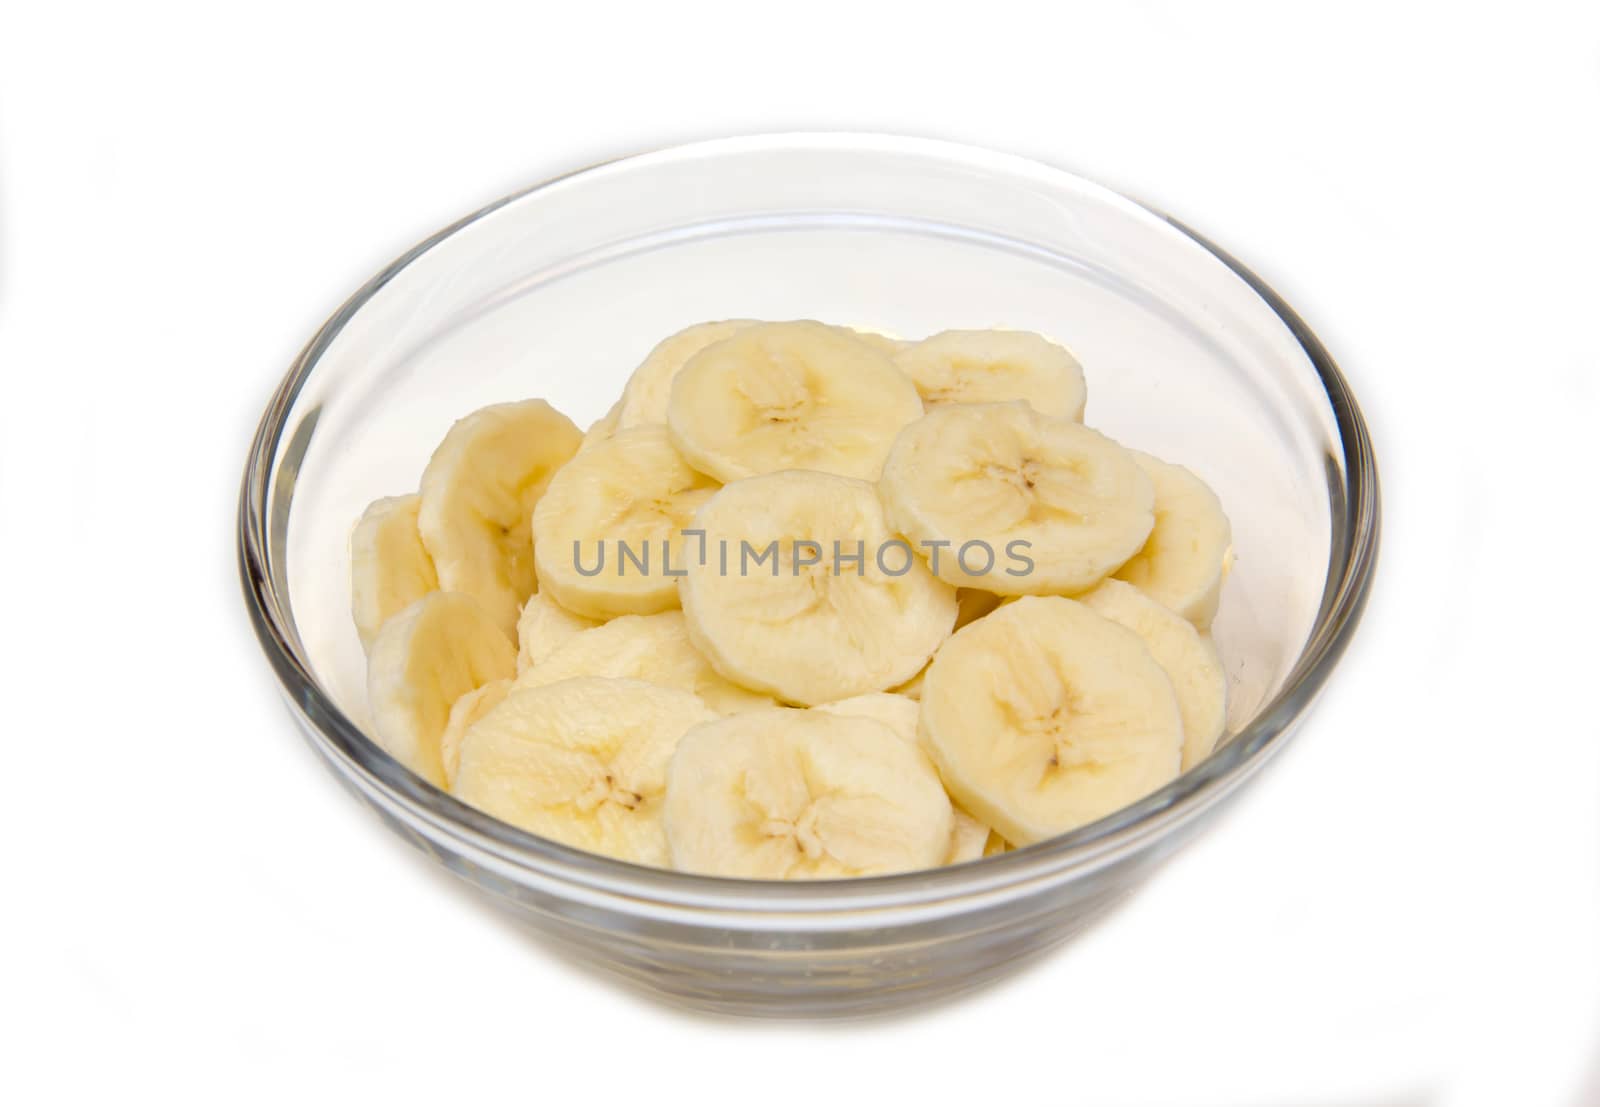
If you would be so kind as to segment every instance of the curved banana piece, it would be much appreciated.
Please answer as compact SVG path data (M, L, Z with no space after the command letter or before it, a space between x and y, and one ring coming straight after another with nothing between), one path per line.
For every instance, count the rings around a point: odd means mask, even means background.
M517 631L518 649L517 672L521 674L546 659L560 646L583 631L602 625L602 621L575 614L560 605L545 592L539 590L528 598L519 617Z
M598 443L609 440L619 430L621 414L621 401L618 401L585 431L576 452L581 453Z
M644 865L666 866L669 858L661 819L666 767L679 738L693 726L716 717L692 694L632 680L579 678L535 688L516 688L467 730L462 741L454 787L456 797L493 816L532 833L577 848Z
M952 330L939 333L896 353L894 363L912 379L927 408L944 404L1024 401L1043 415L1082 421L1087 391L1081 365L1068 350L1032 332L997 330Z
M747 479L721 488L697 513L694 526L706 534L706 563L691 558L679 588L692 641L722 675L745 687L769 692L788 702L813 705L890 687L912 678L952 628L957 608L954 590L936 580L903 543L896 549L872 487L864 482L816 472L790 471ZM842 552L863 554L858 563L835 562L834 542ZM765 562L752 559L770 551Z
M460 746L467 730L502 701L513 686L513 681L507 677L490 682L458 698L451 708L446 725L439 742L441 765L446 786L453 788L459 765Z
M725 482L782 470L807 469L875 481L897 432L920 415L923 407L912 382L883 354L847 330L810 321L754 324L700 351L685 364L672 385L666 416L673 443L692 466Z
M920 707L916 701L906 696L890 692L872 692L829 703L817 705L815 709L832 714L868 718L882 723L899 738L914 744L918 742L917 730Z
M777 708L737 715L699 726L683 736L668 768L664 820L673 866L686 871L721 876L775 879L818 879L905 871L941 864L949 848L953 815L946 794L925 754L871 719L814 711Z
M1124 581L1111 579L1080 597L1080 601L1097 613L1136 633L1170 679L1177 699L1184 732L1182 769L1188 770L1211 753L1222 734L1226 720L1227 682L1221 659L1209 635L1200 634L1192 624Z
M715 481L691 468L671 445L665 427L646 425L619 430L611 439L583 451L554 476L533 514L533 530L538 538L535 559L541 589L570 611L598 620L626 614L649 614L678 607L678 578L672 574L685 564L683 532L699 507L719 488Z
M954 635L939 651L926 677L919 731L953 797L1012 843L1025 845L1058 835L1114 812L1164 785L1179 772L1183 734L1180 712L1170 680L1137 635L1075 601L1057 597L1028 597L1007 605Z
M670 611L644 616L624 616L578 634L559 646L543 661L526 670L516 679L519 688L536 687L580 676L633 679L693 693L720 715L774 706L772 698L724 679L692 644L682 611Z
M846 328L856 338L879 352L892 357L913 344L906 340L898 339L884 333L865 330L858 328Z
M515 674L515 648L475 598L456 592L431 592L389 619L376 636L368 661L368 696L377 743L407 768L439 788L446 784L439 745L455 701L484 685Z
M669 398L674 380L683 367L696 353L754 324L754 320L727 320L695 324L664 339L653 348L626 383L619 406L619 429L666 423Z
M1219 605L1222 586L1232 561L1231 526L1215 493L1188 469L1136 451L1130 451L1152 481L1154 492L1154 527L1142 548L1114 574L1204 630L1209 627Z
M909 697L893 693L869 693L833 703L818 705L815 710L841 715L847 715L873 719L882 723L903 741L920 746L918 727L920 705ZM951 839L943 864L954 864L982 857L993 832L988 826L965 811L952 801L953 815Z
M1127 449L1078 423L1041 415L1022 402L938 406L903 431L895 443L878 486L888 521L895 530L918 543L942 581L1004 595L1070 594L1085 591L1119 568L1144 545L1154 524L1152 482Z
M370 652L372 643L383 623L392 615L438 587L438 577L416 526L420 500L416 494L377 500L366 509L354 529L351 540L352 612L363 649Z
M479 599L507 636L514 636L521 606L536 586L531 520L534 508L556 470L574 455L582 436L572 422L541 399L485 407L454 424L422 473L418 525L422 540L433 560L442 589L470 594Z

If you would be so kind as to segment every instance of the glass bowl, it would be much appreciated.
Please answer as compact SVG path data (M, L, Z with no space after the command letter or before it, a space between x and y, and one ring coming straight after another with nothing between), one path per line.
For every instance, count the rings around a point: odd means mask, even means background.
M1131 890L1207 821L1286 742L1334 667L1358 622L1374 568L1379 528L1378 484L1368 432L1344 378L1310 330L1276 294L1226 253L1179 223L1077 176L1015 157L939 142L867 135L774 135L696 143L587 168L494 203L419 244L367 283L313 337L273 397L250 448L240 504L240 559L247 608L301 730L341 780L400 834L466 880L502 900L570 955L693 1007L762 1015L852 1014L919 1003L978 985L1071 936ZM353 523L369 500L415 489L429 453L455 419L484 404L541 395L584 425L604 413L634 366L657 339L695 321L723 317L814 318L915 338L945 328L1006 326L1040 331L1070 345L1087 368L1090 424L1129 444L1192 467L1216 489L1232 519L1237 559L1214 630L1230 676L1229 738L1213 756L1158 792L1105 819L1048 842L963 865L890 877L788 884L698 877L640 867L581 852L498 823L410 774L364 734L364 660L350 616L348 542Z

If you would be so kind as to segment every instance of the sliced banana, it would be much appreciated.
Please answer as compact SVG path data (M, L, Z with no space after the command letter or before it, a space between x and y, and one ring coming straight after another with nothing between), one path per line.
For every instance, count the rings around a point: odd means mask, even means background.
M814 470L875 481L897 432L920 415L923 407L912 382L883 354L846 329L804 322L754 324L700 351L684 365L672 385L667 418L673 442L692 466L725 482L788 469Z
M618 401L599 419L594 422L584 433L577 452L582 453L597 443L609 440L619 429L622 403Z
M1023 401L1044 415L1082 421L1087 390L1081 365L1068 350L1032 332L997 330L950 330L932 336L895 353L895 364L911 377L926 405Z
M697 513L694 526L705 533L706 559L691 559L679 586L693 643L725 678L794 703L813 705L891 687L913 677L953 627L957 605L953 588L939 582L902 542L896 547L871 484L817 472L789 471L743 480L720 489ZM859 562L844 559L860 552Z
M1022 402L939 406L901 432L886 464L879 490L890 526L918 544L942 581L1005 595L1072 594L1086 590L1124 564L1146 542L1154 522L1152 482L1127 449L1079 423L1041 415Z
M954 635L937 653L926 679L920 719L921 735L951 793L966 809L1014 844L1031 844L1099 819L1160 788L1179 772L1183 735L1181 717L1171 681L1137 635L1072 599L1031 596L1005 606Z
M686 559L683 529L689 526L695 512L718 489L715 481L691 468L671 445L664 426L646 425L618 431L611 439L583 451L556 474L534 512L533 529L538 538L535 556L540 586L565 608L590 618L603 619L626 614L649 614L678 606L678 576Z
M1232 562L1231 526L1216 495L1204 482L1187 469L1136 451L1130 451L1154 484L1154 527L1142 548L1113 575L1128 582L1202 629L1208 628L1218 608L1223 581Z
M460 746L467 730L502 701L514 685L510 678L502 678L488 683L458 698L451 708L445 728L440 738L440 758L446 787L453 787L458 772Z
M507 636L514 636L521 606L536 585L531 527L532 511L556 470L574 455L582 436L572 422L541 399L485 407L454 424L422 473L418 525L422 540L433 560L442 589L470 594L480 600Z
M874 349L891 357L913 344L909 341L892 337L884 333L854 328L847 328L851 334L861 341Z
M627 381L619 407L619 427L623 429L642 425L666 424L669 398L674 380L688 360L708 346L724 339L753 324L754 320L727 320L696 324L669 336L654 347Z
M475 597L455 592L431 592L389 619L375 637L368 663L368 696L377 743L398 761L436 787L446 784L439 745L456 701L487 683L515 675L516 649Z
M807 879L873 875L940 865L949 849L953 816L949 802L928 757L913 744L898 739L882 724L868 718L777 708L732 716L694 728L679 743L668 770L664 820L673 866L690 872L744 878Z
M671 611L645 616L623 616L576 635L555 649L546 659L523 672L517 679L518 687L537 687L580 676L635 679L696 694L718 715L774 706L772 697L743 688L720 675L692 643L682 611Z
M829 704L819 705L815 710L841 715L849 715L873 719L882 723L902 740L917 746L921 740L918 732L919 704L908 696L892 693L870 693ZM953 803L953 816L951 840L943 864L953 864L981 857L992 833L989 827Z
M1137 634L1171 681L1177 700L1184 731L1182 767L1185 771L1210 755L1222 733L1226 719L1226 677L1219 654L1209 635L1200 634L1190 622L1164 607L1133 586L1113 578L1079 598L1090 609Z
M581 849L645 865L666 866L669 858L661 818L667 764L681 735L697 724L716 717L695 695L634 680L578 678L536 688L517 688L467 730L461 744L454 791L457 798L525 831Z
M355 527L351 541L352 613L364 651L370 651L373 640L384 622L394 614L439 587L437 573L418 532L417 521L420 497L413 495L380 499L368 506Z
M953 807L952 833L948 849L942 862L945 866L979 859L985 856L991 840L997 837L987 825L958 807Z
M898 737L913 744L917 743L919 704L909 697L889 692L872 692L817 706L816 710L833 714L869 718L882 723Z
M547 592L539 591L530 596L523 607L517 627L518 651L517 669L519 674L545 660L559 647L583 631L600 626L601 621L572 613L551 598Z

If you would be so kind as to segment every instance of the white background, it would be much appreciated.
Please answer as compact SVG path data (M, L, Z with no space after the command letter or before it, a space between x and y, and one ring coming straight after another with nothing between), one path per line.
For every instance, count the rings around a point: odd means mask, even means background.
M1590 1107L1600 1103L1600 760L1595 478L1600 366L1600 15L1592 4L1518 4L1491 18L1452 6L1105 3L1079 6L798 4L485 6L438 4L6 4L0 27L0 561L3 568L5 906L0 909L0 1098L8 1102L612 1102L1052 1102L1209 1107ZM698 137L769 129L888 130L977 142L1075 168L1173 212L1237 252L1306 315L1341 361L1372 421L1384 478L1385 538L1378 587L1358 640L1302 737L1220 824L1102 927L1011 982L930 1012L844 1026L752 1025L675 1014L564 966L416 855L341 792L294 732L243 618L232 549L236 483L258 413L299 345L350 290L421 236L509 190L607 156Z

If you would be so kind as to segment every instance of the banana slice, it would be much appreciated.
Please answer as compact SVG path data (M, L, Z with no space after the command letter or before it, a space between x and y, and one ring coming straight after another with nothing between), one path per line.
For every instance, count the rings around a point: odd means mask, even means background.
M576 452L581 436L572 422L541 399L485 407L454 424L423 471L418 525L422 540L434 562L442 589L467 593L479 599L507 636L514 636L521 605L535 588L534 553L530 524L534 508L554 473Z
M522 673L516 681L519 688L537 687L580 676L634 679L695 694L719 715L775 706L771 697L746 689L723 678L692 644L682 611L671 611L645 616L624 616L576 635L553 651L546 659Z
M720 876L777 879L811 879L869 875L917 869L941 864L950 846L952 815L949 800L925 754L871 719L819 712L777 708L733 716L694 728L682 738L668 768L664 821L673 865L682 870Z
M1162 605L1178 613L1204 631L1209 626L1218 608L1222 585L1232 561L1231 526L1215 493L1189 470L1136 451L1129 451L1154 483L1154 527L1143 547L1113 575L1141 589Z
M546 659L559 647L583 631L602 625L601 621L574 614L563 607L542 590L530 596L524 605L517 626L518 651L517 670L519 675Z
M556 474L534 512L532 529L538 537L535 558L540 587L567 610L601 620L623 614L649 614L678 606L678 575L685 561L683 528L688 527L695 512L717 489L717 483L688 466L671 444L664 427L646 425L618 431L615 436L582 452Z
M445 786L440 743L455 702L485 684L515 675L515 648L476 599L461 593L433 591L389 619L376 636L368 663L368 694L376 740L391 756L435 786Z
M619 428L622 405L620 399L599 419L594 422L585 432L580 442L577 452L582 453L597 443L609 440Z
M421 498L415 495L378 499L365 510L354 530L351 541L352 611L363 649L370 652L373 640L386 619L438 587L438 575L417 531L417 518Z
M1040 415L1022 402L938 406L900 434L887 462L878 488L889 524L919 546L942 581L1004 595L1072 594L1086 590L1124 564L1144 545L1154 523L1152 482L1127 449L1076 422Z
M896 338L879 332L863 330L858 328L847 328L854 337L881 353L892 357L914 344L908 341Z
M1182 767L1185 771L1210 755L1222 733L1226 718L1226 679L1221 659L1209 635L1200 634L1192 624L1153 600L1134 586L1115 579L1106 581L1079 599L1090 609L1137 634L1171 681L1177 700L1184 731Z
M502 678L488 683L458 698L451 708L446 725L439 742L441 763L446 787L453 787L458 772L460 746L467 730L502 701L514 685L510 678Z
M666 867L668 854L661 816L667 764L680 737L694 725L716 718L693 694L631 680L580 678L540 687L515 689L465 732L453 792L458 798L499 819L543 837L595 853L647 865Z
M938 652L927 675L920 719L921 735L951 793L961 805L1012 843L1026 845L1069 831L1120 809L1169 782L1179 771L1183 738L1181 717L1171 682L1137 635L1075 601L1057 597L1028 597L1005 606L954 635Z
M788 469L814 470L875 481L897 432L920 415L923 407L912 382L884 355L845 329L804 321L751 325L700 351L683 366L672 386L666 416L674 444L692 466L725 482Z
M948 849L941 864L948 865L976 860L986 856L991 840L998 837L987 825L958 807L953 806L952 833Z
M915 745L918 741L917 730L920 707L916 701L905 696L889 692L874 692L816 706L816 710L838 715L869 718L882 723L898 737Z
M688 360L705 348L754 324L754 320L728 320L696 324L669 336L654 347L626 383L619 406L619 427L624 429L642 425L665 424L667 420L668 402L674 380Z
M918 723L920 704L906 696L892 693L870 693L829 704L819 705L815 710L834 714L862 717L881 722L899 738L914 745L919 745ZM951 839L943 864L953 864L982 857L992 832L989 827L953 803L953 817Z
M939 333L896 353L895 364L911 377L927 407L945 404L1024 401L1043 415L1082 421L1087 390L1081 365L1068 350L1031 332L996 330L952 330Z
M871 484L818 472L790 471L747 479L721 488L697 513L694 527L705 532L706 558L691 558L679 588L693 643L723 676L746 687L769 692L789 702L813 705L890 687L912 678L951 630L957 610L954 590L936 580L902 542L895 544ZM846 560L860 552L859 563Z

